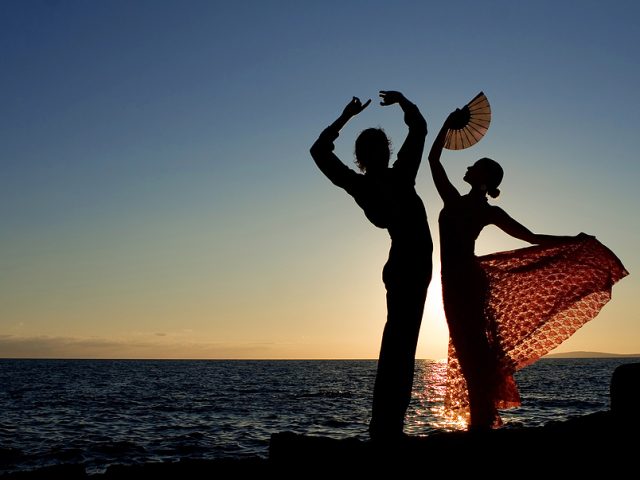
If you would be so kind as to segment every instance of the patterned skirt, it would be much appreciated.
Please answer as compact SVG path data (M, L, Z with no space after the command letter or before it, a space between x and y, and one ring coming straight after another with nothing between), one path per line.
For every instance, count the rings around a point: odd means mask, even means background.
M520 405L520 397L513 376L514 372L532 363L555 348L598 314L602 307L610 300L612 286L628 273L618 258L612 252L593 237L581 233L574 241L548 246L535 246L478 257L477 264L483 273L485 285L479 293L483 296L484 326L491 350L495 357L493 378L497 385L490 389L496 408L508 408ZM450 340L449 344L445 406L448 413L459 418L468 419L469 405L467 385L460 366L459 357L454 342ZM443 292L457 289L455 285L447 285L443 275Z

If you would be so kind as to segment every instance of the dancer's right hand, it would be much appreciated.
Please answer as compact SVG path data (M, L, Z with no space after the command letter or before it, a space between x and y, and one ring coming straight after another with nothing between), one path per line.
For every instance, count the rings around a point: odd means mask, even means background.
M362 104L359 98L354 96L344 109L343 114L344 116L353 117L361 112L372 102L370 98L366 103Z
M461 109L457 108L456 109L456 110L450 113L445 122L445 127L449 128L460 123L460 118L462 114L462 113Z

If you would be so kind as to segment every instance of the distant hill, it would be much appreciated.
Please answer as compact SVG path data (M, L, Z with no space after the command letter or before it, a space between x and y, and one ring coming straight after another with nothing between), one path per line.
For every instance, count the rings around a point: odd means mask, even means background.
M640 354L619 354L598 352L578 351L571 352L551 354L542 357L545 358L631 358L640 357Z

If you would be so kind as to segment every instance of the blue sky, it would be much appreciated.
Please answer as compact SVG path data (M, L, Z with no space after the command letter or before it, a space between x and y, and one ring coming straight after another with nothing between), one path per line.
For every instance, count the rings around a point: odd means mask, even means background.
M536 232L559 234L592 233L615 252L633 274L614 288L614 301L561 348L640 352L640 329L636 303L639 229L637 218L639 168L637 146L640 70L637 2L444 2L324 2L30 1L0 3L0 106L0 222L0 355L112 356L295 357L376 357L384 318L384 290L379 276L389 246L386 234L371 227L349 197L324 179L307 154L310 144L353 95L369 99L382 89L400 90L419 105L429 124L428 146L447 114L483 89L492 104L494 120L486 137L469 151L444 153L443 161L457 186L467 165L483 155L497 159L506 170L498 205ZM406 133L399 110L374 104L344 129L335 151L350 165L356 133L369 126L384 126L398 149ZM434 282L417 355L434 359L445 355L446 331ZM436 220L441 205L425 167L416 185L427 206L437 249ZM524 246L489 228L478 241L479 254Z

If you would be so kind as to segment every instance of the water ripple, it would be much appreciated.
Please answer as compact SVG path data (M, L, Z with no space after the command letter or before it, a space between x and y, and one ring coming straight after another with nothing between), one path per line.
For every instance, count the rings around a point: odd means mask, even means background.
M112 463L131 464L152 461L168 461L180 458L206 458L266 456L270 434L284 430L340 438L366 438L376 361L120 361L0 360L0 473L58 464L62 462L81 463L92 473L102 472ZM538 425L608 408L608 381L615 366L631 361L622 359L586 360L544 360L516 374L524 402L521 407L502 413L507 427ZM418 360L412 401L407 414L406 433L422 436L436 430L460 428L442 417L446 364Z

